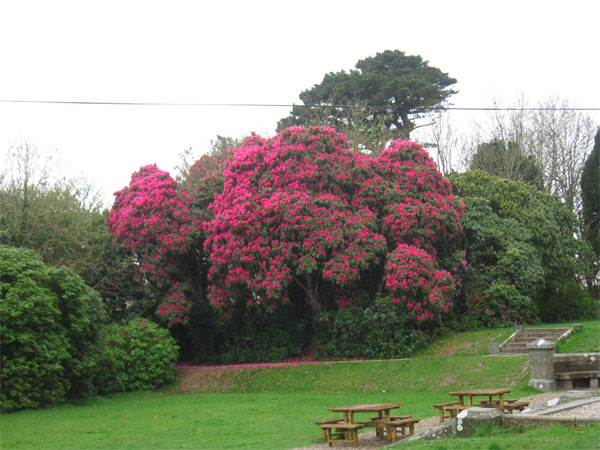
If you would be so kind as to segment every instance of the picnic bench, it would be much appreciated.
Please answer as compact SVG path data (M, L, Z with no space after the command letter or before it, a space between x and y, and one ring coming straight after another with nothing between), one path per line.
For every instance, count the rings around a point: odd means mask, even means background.
M321 436L327 440L328 446L331 446L333 442L352 443L355 447L358 446L358 430L367 427L372 427L376 429L377 438L386 439L394 443L398 439L414 434L414 425L420 420L404 415L391 415L389 411L403 406L400 404L362 404L332 408L328 411L343 413L343 417L320 420L315 422L321 429ZM377 416L371 415L368 421L355 421L355 413L376 412Z
M528 405L523 405L523 402L518 403L515 401L504 401L504 393L511 392L511 389L506 388L494 389L478 389L462 390L448 393L449 395L458 397L458 401L454 401L442 403L434 404L434 408L438 409L441 424L446 418L453 418L457 416L459 412L470 408L474 406L485 406L497 408L504 412L513 412L516 408L521 410ZM480 396L488 397L488 400L481 400L479 405L473 403L473 398ZM465 403L465 397L469 399ZM448 415L445 414L447 411Z
M456 405L460 405L458 401L453 401L449 402L442 403L436 404L434 404L433 407L438 409L439 411L440 423L443 423L446 418L452 418L452 415L445 415L445 411L451 412L449 411L451 410L446 410L445 407Z
M323 425L327 425L339 423L343 423L344 419L342 418L333 418L331 419L327 419L316 421L314 423L319 426ZM325 439L327 438L326 433L326 431L325 431L327 427L321 427L321 436L324 440Z
M508 404L505 404L501 411L504 413L509 413L511 414L516 410L522 411L529 406L529 402L525 401L516 401Z
M362 423L349 423L339 422L337 423L326 423L320 425L322 431L324 431L328 445L331 447L333 442L348 443L352 443L354 447L358 447L358 430L367 426ZM333 428L340 433L332 433ZM339 439L332 439L336 437Z
M523 411L530 403L526 401L519 401L515 399L504 399L504 405L500 408L498 400L481 400L480 402L481 406L486 407L492 407L496 408L501 409L503 413L512 413L516 410Z
M387 440L393 443L397 442L398 438L404 438L409 436L414 435L414 425L421 420L411 417L406 418L397 420L393 420L385 422ZM400 428L400 433L398 436L398 428Z

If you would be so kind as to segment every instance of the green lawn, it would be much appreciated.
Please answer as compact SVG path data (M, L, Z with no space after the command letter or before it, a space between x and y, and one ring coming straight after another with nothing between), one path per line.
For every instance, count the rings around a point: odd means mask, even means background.
M320 442L320 431L313 421L336 416L326 410L330 407L358 403L396 402L404 404L399 412L421 418L437 415L432 403L450 400L448 392L457 388L507 386L512 388L511 398L535 394L528 386L528 356L480 356L487 344L512 330L481 330L445 338L461 344L461 351L451 354L448 343L439 342L439 353L452 356L433 356L434 352L409 360L281 365L218 368L195 371L183 378L181 383L158 392L140 392L110 396L34 411L24 411L0 416L1 449L245 449L282 449L305 446ZM410 444L410 448L577 448L596 448L600 438L600 429L596 427L587 431L541 430L525 433L503 432L498 436L488 434L466 440L448 440ZM596 325L585 322L579 335L598 329ZM553 447L546 443L560 442Z
M600 352L600 320L593 321L578 322L582 326L569 336L566 340L562 340L558 342L556 351L562 353L585 352Z

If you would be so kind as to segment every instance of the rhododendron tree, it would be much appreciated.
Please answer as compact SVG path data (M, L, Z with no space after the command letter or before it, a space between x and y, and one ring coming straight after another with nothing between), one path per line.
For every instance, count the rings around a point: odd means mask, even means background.
M210 298L217 307L235 308L238 301L273 306L288 299L290 286L294 283L301 287L315 313L331 306L329 297L333 297L340 307L353 302L360 276L373 269L377 276L375 294L387 293L414 313L415 321L430 320L446 308L455 282L450 273L440 268L437 249L459 232L463 205L451 195L450 183L444 179L422 147L414 143L395 141L376 158L351 152L345 137L328 127L294 128L286 129L269 140L252 135L236 150L224 173L224 188L211 207L215 219L206 224L207 248L210 253Z
M461 229L461 221L464 205L452 195L450 183L441 174L423 147L416 143L397 140L391 143L388 148L372 161L369 182L365 183L360 197L379 214L382 232L386 239L388 251L384 272L386 293L392 296L392 301L404 305L417 322L427 321L440 316L452 304L450 300L457 282L458 269L451 273L442 269L440 259L443 253L447 253L451 243Z
M193 300L205 301L204 289L208 283L209 300L226 314L255 305L271 309L287 300L299 288L313 312L342 308L355 302L367 289L371 304L381 293L405 308L416 323L429 321L448 309L458 273L442 269L441 258L448 256L448 244L459 231L463 205L451 195L450 186L420 144L395 140L376 158L351 151L345 137L329 127L292 127L268 139L253 134L218 160L209 155L197 161L181 185L155 166L145 166L132 176L131 184L118 193L108 221L112 235L134 254L141 285L151 288L161 298L160 314L172 323L186 321Z
M301 287L314 311L321 311L324 301L319 295L323 284L328 285L340 306L350 301L348 293L363 269L385 252L385 240L377 231L376 217L368 207L351 205L361 180L355 170L360 156L350 151L345 137L329 128L316 127L307 129L297 127L288 129L269 140L252 135L234 152L234 156L224 173L225 183L222 195L217 196L211 208L216 218L206 226L212 266L209 273L210 297L215 305L234 307L236 299L273 306L289 299L288 290L292 282Z
M198 240L202 250L202 222L192 210L192 200L190 194L177 188L177 182L166 172L159 169L154 165L147 165L132 175L130 184L115 194L116 198L107 220L109 229L115 240L131 252L138 272L136 276L142 286L147 287L160 297L160 314L171 323L187 320L191 304L193 298L201 298L198 288L198 269L202 264L202 254L198 252Z

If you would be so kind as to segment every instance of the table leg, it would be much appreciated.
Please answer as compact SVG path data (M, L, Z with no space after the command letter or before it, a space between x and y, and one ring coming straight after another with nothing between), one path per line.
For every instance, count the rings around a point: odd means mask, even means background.
M502 412L504 408L504 403L503 394L499 394L499 407Z
M388 430L385 424L385 422L389 422L391 419L390 420L391 411L389 410L385 410L384 413L384 424L382 428L382 438L387 438L389 441L390 437L391 436L387 436L386 434Z
M378 417L379 423L377 424L376 431L376 436L381 439L385 438L384 437L384 430L382 426L381 421L383 419L382 412L380 411L378 411Z
M353 414L354 413L346 411L348 412L344 412L344 419L346 423L353 423ZM345 440L349 440L351 435L350 431L348 430L344 430L343 435L344 433L344 438Z

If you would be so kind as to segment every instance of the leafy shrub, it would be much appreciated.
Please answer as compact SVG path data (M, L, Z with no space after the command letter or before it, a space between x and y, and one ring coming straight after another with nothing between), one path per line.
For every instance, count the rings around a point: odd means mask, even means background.
M577 229L577 218L557 197L539 191L525 183L498 178L477 169L459 174L449 175L454 192L463 199L466 209L463 224L462 238L469 270L462 277L464 289L456 299L457 313L471 316L486 326L505 326L515 322L522 323L532 323L540 317L547 318L551 317L553 294L546 291L554 279L575 287L577 277L582 275L583 268L589 265L581 245L574 236ZM572 289L572 295L562 297L564 311L577 311L578 294Z
M99 360L99 370L97 382L101 393L109 393L148 389L152 389L172 381L175 377L173 364L178 359L178 347L168 331L151 322L144 320L136 320L123 325L112 324L106 327L103 334L103 344L102 353Z
M81 278L69 269L46 266L38 255L29 250L0 246L0 310L1 358L2 368L0 379L2 385L1 404L3 411L9 411L26 408L36 408L62 402L68 398L84 397L93 394L94 390L91 379L96 367L96 359L99 349L99 332L104 320L104 311L99 295L85 284Z
M248 305L244 308L239 308L227 319L222 320L219 324L219 331L224 338L219 350L218 362L225 363L277 362L298 356L302 353L307 327L307 322L301 319L302 312L297 310L297 305L293 300L287 303L279 305L271 311L267 311L261 305Z
M429 338L423 332L413 329L407 311L387 297L379 299L377 303L366 308L356 307L350 307L337 311L329 312L320 314L317 320L317 329L315 335L315 347L319 358L336 358L345 359L352 358L385 359L408 357L429 344Z
M544 306L540 310L540 316L543 322L557 322L566 321L574 319L589 319L597 317L599 305L598 301L593 299L587 291L583 289L573 280L551 280L543 293L538 300L539 304Z

